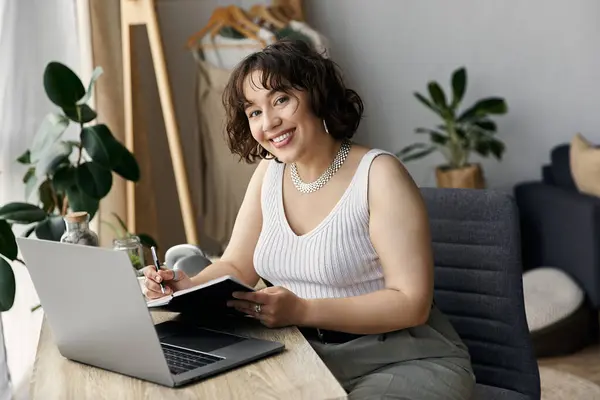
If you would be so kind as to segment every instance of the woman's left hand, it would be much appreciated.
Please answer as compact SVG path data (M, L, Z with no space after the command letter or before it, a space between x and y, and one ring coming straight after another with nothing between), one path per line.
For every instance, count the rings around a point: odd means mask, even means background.
M234 292L233 297L237 300L230 300L227 305L260 320L262 324L270 328L276 328L297 325L302 325L307 307L307 300L300 298L290 291L282 287L274 286L254 292Z

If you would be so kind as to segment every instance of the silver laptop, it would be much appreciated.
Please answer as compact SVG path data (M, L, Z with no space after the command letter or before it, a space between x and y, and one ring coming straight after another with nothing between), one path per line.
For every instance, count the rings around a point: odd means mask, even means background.
M134 271L126 253L109 249L75 245L35 239L17 238L18 244L38 295L60 353L68 359L107 370L171 387L178 386L205 378L280 352L285 348L281 343L232 335L218 330L183 322L171 321L154 325Z

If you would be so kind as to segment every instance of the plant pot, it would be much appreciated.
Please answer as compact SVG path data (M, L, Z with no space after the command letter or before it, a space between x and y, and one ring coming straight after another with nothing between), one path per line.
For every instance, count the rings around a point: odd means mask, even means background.
M474 163L461 168L436 167L436 176L437 186L441 188L454 188L477 189L485 189L485 181L482 168L481 168L480 164Z

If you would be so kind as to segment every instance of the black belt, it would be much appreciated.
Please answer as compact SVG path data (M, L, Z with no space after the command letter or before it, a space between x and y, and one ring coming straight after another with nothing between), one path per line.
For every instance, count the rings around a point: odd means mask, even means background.
M327 330L322 329L305 327L299 328L300 332L305 336L305 338L319 341L323 343L344 343L361 337L366 335L359 334L355 334L337 331Z
M319 341L323 343L345 343L352 340L365 336L366 335L360 334L355 334L337 331L327 330L315 328L305 327L299 327L300 332L304 335L306 339L310 339ZM386 340L387 334L383 333L378 335L378 340L382 341ZM435 307L435 300L432 301L431 308Z

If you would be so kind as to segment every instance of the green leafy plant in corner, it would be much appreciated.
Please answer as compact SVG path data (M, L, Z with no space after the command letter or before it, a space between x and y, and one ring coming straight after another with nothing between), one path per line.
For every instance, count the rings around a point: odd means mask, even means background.
M508 110L505 100L499 97L491 97L478 100L475 104L461 112L459 108L465 94L467 86L467 73L465 68L461 67L453 72L451 79L452 92L450 99L435 80L428 83L429 99L417 92L413 94L421 103L436 114L443 121L435 129L425 128L416 128L415 133L429 135L429 143L420 142L408 145L395 154L398 158L406 162L424 157L436 151L442 152L447 162L443 167L447 169L458 169L469 165L469 159L472 152L477 153L484 157L493 156L500 161L505 149L504 143L496 137L497 125L489 116L505 114Z
M96 68L86 89L77 75L69 67L54 61L47 64L43 74L43 84L46 96L59 109L46 115L35 135L31 147L18 157L17 161L28 168L22 179L25 186L25 198L23 202L13 202L0 207L0 312L12 308L16 288L14 276L9 261L24 262L18 258L18 251L13 228L14 224L25 225L24 237L34 234L41 239L59 241L65 229L63 216L72 211L87 211L92 219L99 208L100 201L110 192L113 182L113 173L129 181L137 182L140 178L140 170L134 155L115 138L106 124L93 123L98 114L88 105L94 84L103 72L101 67ZM63 140L63 134L71 124L77 124L79 131L78 140Z

